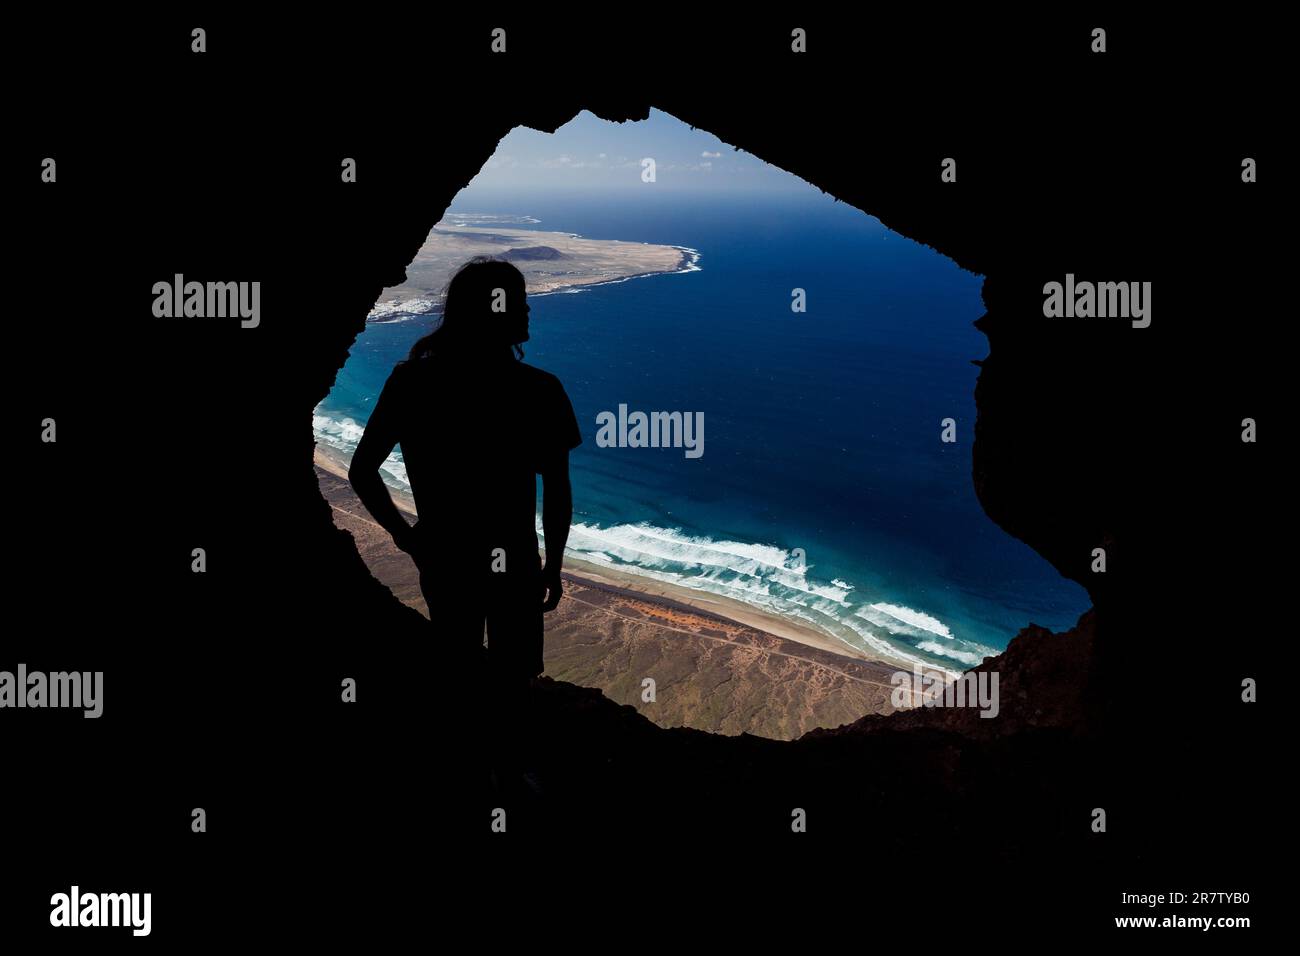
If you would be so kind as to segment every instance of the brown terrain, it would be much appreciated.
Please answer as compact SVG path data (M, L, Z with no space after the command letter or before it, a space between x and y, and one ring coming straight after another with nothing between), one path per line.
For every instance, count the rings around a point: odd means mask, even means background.
M514 263L524 275L528 294L538 294L646 275L679 271L691 260L691 253L674 246L615 240L594 240L565 233L522 228L505 223L482 229L462 224L453 216L433 227L413 260L406 266L404 282L384 289L376 304L376 314L399 308L404 311L427 312L440 306L442 292L454 271L475 255L491 255Z
M661 727L685 727L731 735L748 734L790 741L815 728L836 728L867 715L892 713L890 677L896 666L842 655L808 645L676 601L566 574L565 595L557 610L547 615L544 660L546 677L596 689L616 703L629 705ZM412 560L393 546L390 536L373 521L353 493L338 464L318 455L316 470L322 494L331 507L336 526L350 533L365 564L402 602L429 617ZM643 700L646 678L654 681L654 701ZM395 495L400 507L411 511L410 501Z

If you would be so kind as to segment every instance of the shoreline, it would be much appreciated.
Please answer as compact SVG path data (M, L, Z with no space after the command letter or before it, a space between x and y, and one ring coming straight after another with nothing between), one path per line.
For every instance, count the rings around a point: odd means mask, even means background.
M698 263L701 257L700 251L690 247L663 243L663 248L676 250L680 255L674 268L646 271L620 276L568 283L561 283L551 287L544 285L527 291L528 298L560 294L574 294L593 288L620 283L635 279L664 275L674 275L702 271ZM367 314L367 323L381 324L404 321L412 317L441 314L441 303L425 297L431 293L414 294L408 299L392 298L385 302L383 293ZM577 233L563 233L571 238L584 241L647 245L649 243L625 243L620 240L586 240ZM428 307L409 310L399 308L404 304L428 301Z
M314 450L314 464L338 478L348 481L348 462L342 458L338 451L317 441ZM396 506L402 511L414 517L418 517L413 498L410 494L394 488L385 481L385 486L388 490Z
M846 644L805 624L775 615L733 599L596 564L566 555L563 574L581 584L616 592L622 596L654 604L678 605L698 614L721 619L732 624L750 628L812 648L852 660L894 666L911 672L912 665L905 661L867 652ZM347 465L336 450L317 444L314 455L315 465L337 478L347 480ZM411 495L386 484L395 505L404 513L416 518L417 512Z
M683 246L671 245L667 247L679 250L682 254L676 268L669 270L648 271L610 279L601 279L593 282L564 285L536 292L529 292L528 296L543 296L557 294L570 294L592 288L621 283L634 279L665 275L683 274L702 270L697 264L701 256L698 250Z
M663 602L682 605L697 613L745 626L813 648L854 660L902 666L902 662L887 660L880 656L869 655L809 626L768 613L736 600L606 567L566 555L564 559L565 573L571 574L577 580L615 591L625 596L656 603Z

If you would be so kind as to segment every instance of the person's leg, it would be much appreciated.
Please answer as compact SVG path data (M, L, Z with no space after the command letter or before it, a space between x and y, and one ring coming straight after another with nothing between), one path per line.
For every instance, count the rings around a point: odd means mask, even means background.
M465 574L462 568L426 565L419 568L419 584L429 610L431 622L441 650L458 664L482 659L486 612L488 597L482 581Z
M461 748L458 759L468 766L473 765L486 770L489 742L486 725L491 713L488 698L486 653L484 647L486 595L482 586L464 574L463 570L441 566L422 566L420 570L420 586L430 612L433 644L440 663L433 677L431 709L449 725L464 729L444 738L451 741L451 746Z
M496 730L502 753L514 765L526 764L534 748L534 718L530 706L530 681L543 671L543 617L541 609L540 574L526 574L498 575L492 583L488 605L487 624L489 671L492 682Z

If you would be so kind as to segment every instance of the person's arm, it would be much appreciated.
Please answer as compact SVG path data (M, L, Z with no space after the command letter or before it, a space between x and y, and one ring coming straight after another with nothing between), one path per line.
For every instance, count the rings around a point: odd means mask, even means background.
M378 470L399 440L397 428L399 393L391 375L367 423L361 439L354 453L348 474L348 478L357 496L376 522L389 532L398 548L410 554L414 546L413 528L396 506Z
M554 610L558 605L562 594L561 572L564 551L572 519L572 496L568 464L568 450L563 450L553 455L541 471L543 486L543 528L546 556L543 571L543 583L545 590L543 606L543 612Z

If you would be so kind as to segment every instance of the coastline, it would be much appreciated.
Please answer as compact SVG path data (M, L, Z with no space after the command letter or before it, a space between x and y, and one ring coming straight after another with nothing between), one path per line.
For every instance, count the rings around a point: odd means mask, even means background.
M336 450L317 442L314 451L314 464L337 478L347 481L348 463ZM413 497L409 494L386 484L395 505L402 511L416 517L417 513Z
M583 561L566 555L564 562L565 571L576 579L614 590L625 595L650 602L663 601L686 606L697 612L716 617L842 657L863 661L903 665L899 662L884 660L880 657L869 655L809 626L774 615L732 599Z
M482 253L499 254L501 240L516 240L523 243L540 243L572 267L558 273L545 267L555 259L517 262L524 275L528 296L577 293L590 288L641 278L699 271L700 252L694 248L671 244L589 239L571 232L500 229L490 230L440 223L433 230L407 269L406 281L384 289L368 313L367 321L378 323L404 321L412 317L439 314L441 291L457 266L473 255ZM522 249L539 247L526 245Z
M565 555L565 576L578 583L609 591L640 602L685 608L706 617L718 618L737 626L751 629L819 651L854 661L885 665L911 671L911 664L854 648L808 625L772 614L739 601L581 560ZM315 451L315 463L322 470L344 482L347 478L347 464L336 450L317 444ZM386 485L398 509L414 518L418 514L410 494Z
M528 297L541 297L560 294L574 294L598 287L622 283L630 280L665 275L674 275L700 271L699 260L701 256L698 250L683 246L665 246L681 253L675 268L647 271L607 278L592 278L588 281L550 284L546 282L530 282L527 291ZM381 299L375 303L367 317L367 323L379 324L404 321L417 316L437 315L441 313L440 303L426 295L417 295L408 299Z

